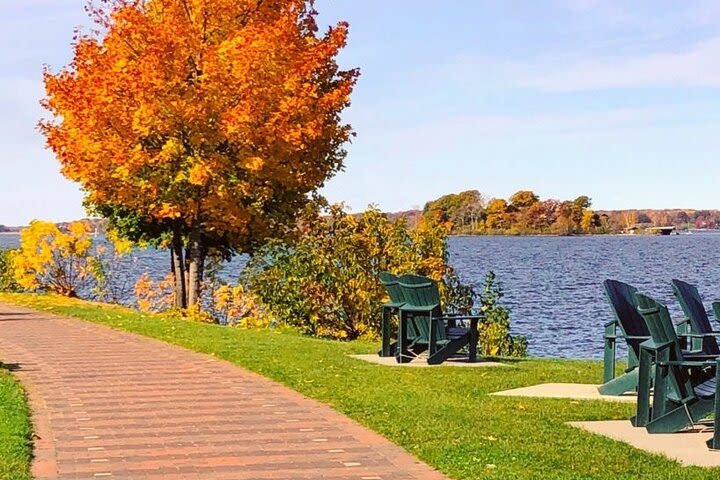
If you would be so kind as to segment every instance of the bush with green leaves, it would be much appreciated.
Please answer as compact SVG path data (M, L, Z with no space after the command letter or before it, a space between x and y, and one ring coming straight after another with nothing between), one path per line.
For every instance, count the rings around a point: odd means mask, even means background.
M523 336L510 336L510 310L500 303L505 294L502 283L497 280L496 275L493 271L489 271L486 275L480 295L480 309L485 317L485 321L479 326L480 354L484 356L502 356L523 357L527 355L527 339Z
M391 223L379 210L372 208L357 216L346 214L340 206L331 206L324 216L320 211L308 211L304 217L296 239L293 243L271 242L254 254L245 270L244 277L250 289L276 318L310 335L343 339L378 336L380 328L379 304L385 299L386 293L377 276L382 270L397 273L413 272L433 278L441 282L442 293L446 298L452 294L445 287L444 277L455 275L447 263L446 237L448 229L447 225L425 222L410 232L402 219Z
M447 239L450 225L423 219L416 229L409 230L403 220L391 221L377 209L372 208L356 216L346 214L340 206L332 206L325 216L316 211L305 216L298 236L292 244L277 241L269 243L252 257L243 275L248 286L275 318L310 335L343 339L379 336L381 320L379 305L386 300L386 292L377 279L381 270L399 274L414 273L430 277L438 281L445 310L466 313L472 310L476 296L472 288L462 283L448 262ZM497 347L490 345L487 350L494 355L512 354L513 350L507 344L509 336L509 317L503 320L499 316L502 308L486 294L487 310L492 317L491 326L482 328L485 342L503 341ZM502 296L496 285L488 290Z

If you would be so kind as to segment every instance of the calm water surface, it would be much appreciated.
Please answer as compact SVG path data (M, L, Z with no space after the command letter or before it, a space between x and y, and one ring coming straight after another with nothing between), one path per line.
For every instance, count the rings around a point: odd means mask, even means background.
M644 292L667 304L676 322L683 318L673 296L669 280L679 278L697 285L708 308L713 300L720 300L720 233L699 233L689 235L655 236L524 237L457 237L450 240L451 261L464 281L480 287L485 271L493 269L505 286L507 304L511 307L512 331L528 336L530 355L546 357L602 358L602 325L613 318L603 293L602 281L607 278L614 278L634 285Z
M720 300L720 233L695 233L691 235L657 236L526 237L454 237L449 240L450 260L463 280L479 289L488 270L494 270L505 287L505 302L511 308L512 332L528 336L530 355L542 357L601 358L603 324L613 318L604 297L601 282L607 278L622 280L668 304L676 322L682 318L672 294L670 279L677 278L696 284L709 307L712 300ZM126 265L133 279L145 271L156 277L163 276L168 269L168 256L166 252L140 251L134 260ZM226 268L228 278L236 278L245 260L239 257ZM0 235L0 248L18 246L17 235Z

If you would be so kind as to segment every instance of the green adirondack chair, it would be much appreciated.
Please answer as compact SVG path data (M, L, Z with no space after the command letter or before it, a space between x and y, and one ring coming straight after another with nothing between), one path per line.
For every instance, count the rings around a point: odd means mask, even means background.
M405 302L403 291L399 285L397 276L388 272L380 272L379 277L380 283L383 285L389 296L389 301L381 304L382 322L381 326L382 340L382 347L378 354L383 357L388 357L395 356L397 347L397 342L392 342L391 335L391 319L394 314L399 314L400 308ZM414 339L417 335L414 330L408 331L408 336Z
M400 307L400 321L398 337L399 346L396 357L401 364L412 360L407 330L413 328L417 335L412 344L415 353L420 349L427 349L429 354L427 362L431 364L439 364L456 354L464 347L468 347L468 361L473 362L477 361L478 322L484 319L482 315L443 314L440 302L440 297L437 283L431 279L416 275L403 275L397 279L403 292L405 304ZM469 321L469 328L459 327L457 321Z
M712 450L720 450L720 400L716 394L715 397L713 431L713 435L707 442L708 447ZM717 389L717 385L720 385L720 357L716 361L716 374L715 379L716 391Z
M685 321L678 324L678 336L689 338L688 346L690 351L698 351L704 354L720 356L720 350L716 338L720 332L713 329L699 293L695 286L674 278L671 282L675 296L679 302L686 317ZM720 312L720 302L713 302L712 306L717 319Z
M608 279L603 282L604 290L614 316L613 320L605 324L604 345L604 365L603 384L597 388L601 395L621 395L627 392L636 390L638 383L638 363L640 344L651 336L643 319L637 311L633 296L638 289L630 285L616 280ZM615 377L616 365L616 349L618 340L624 340L627 345L627 369L619 376Z
M638 374L639 379L636 417L632 419L634 426L645 426L649 433L669 433L676 432L700 422L713 412L716 386L716 381L714 376L704 381L695 380L706 377L702 371L715 371L716 360L688 360L684 356L679 339L666 306L643 294L637 293L634 296L638 311L643 318L652 338L642 343L640 347ZM654 367L654 389L651 380L651 371ZM652 408L650 404L651 388L653 397Z

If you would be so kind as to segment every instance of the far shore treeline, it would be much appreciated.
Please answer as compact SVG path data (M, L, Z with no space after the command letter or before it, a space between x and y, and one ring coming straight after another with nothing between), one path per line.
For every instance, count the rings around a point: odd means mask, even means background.
M463 192L449 194L427 202L422 210L413 210L390 214L391 218L404 217L411 226L421 217L430 218L452 224L451 234L502 235L553 235L638 233L651 232L653 227L674 227L678 230L693 229L720 229L720 210L662 209L593 210L590 196L581 195L574 199L543 199L530 190L520 190L506 199L487 197L475 189Z
M422 210L418 209L385 213L390 220L402 218L412 230L422 217L451 224L451 234L484 235L552 235L595 234L640 233L654 227L674 227L678 230L699 229L720 229L720 210L694 209L651 209L593 210L590 197L583 195L571 200L543 199L531 191L518 191L507 199L489 198L475 189L463 192L448 194L427 202ZM82 219L93 231L103 233L107 226L107 221L99 218ZM7 226L0 224L0 233L20 232L23 226ZM71 222L59 222L58 227L65 230Z

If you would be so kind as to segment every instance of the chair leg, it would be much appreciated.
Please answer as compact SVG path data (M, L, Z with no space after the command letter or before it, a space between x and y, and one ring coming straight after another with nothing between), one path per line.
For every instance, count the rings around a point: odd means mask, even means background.
M648 433L674 433L693 425L693 423L684 407L680 406L666 412L662 415L656 417L649 421L646 426Z
M720 450L720 399L718 399L717 393L714 399L714 410L713 435L707 442L708 447L712 450ZM718 381L720 381L720 368L716 368L716 386Z
M634 369L599 386L598 390L601 395L618 396L630 391L635 391L638 386L638 369Z
M646 428L649 433L674 433L692 426L713 411L715 401L707 399L702 399L691 403L678 406L654 418L647 424Z
M390 327L391 309L387 307L382 307L382 349L379 355L383 357L388 357L394 355L391 351Z
M468 363L473 363L477 362L477 350L479 338L479 333L477 327L477 319L471 319L471 322L469 334L468 359Z
M430 354L427 363L431 365L435 365L443 363L446 360L452 355L456 353L462 348L469 343L470 335L469 333L451 341L441 348Z
M436 325L433 321L432 317L428 318L429 326L429 349L428 347L429 356L432 357L436 353L437 349L437 338Z
M408 322L409 320L407 313L401 310L399 317L398 336L396 354L396 359L398 363L409 363L412 359L409 353L408 346L409 348L409 341L407 335Z
M651 417L652 413L650 406L651 375L650 374L654 357L653 353L641 347L640 354L640 360L638 368L632 371L637 371L637 384L638 394L636 410L636 414L631 420L633 425L638 427L647 425Z
M655 358L656 364L655 371L652 412L649 419L650 421L656 418L663 418L668 411L675 404L668 401L668 393L667 388L668 380L672 374L671 367L663 367L661 363L669 360L669 353L666 349L656 353Z
M604 362L603 383L606 384L610 382L614 378L615 374L616 345L614 338L605 338L604 355Z
M397 346L397 342L396 341L392 342L388 345L388 353L387 355L383 355L383 351L382 349L378 351L378 355L381 357L392 357L396 356Z

